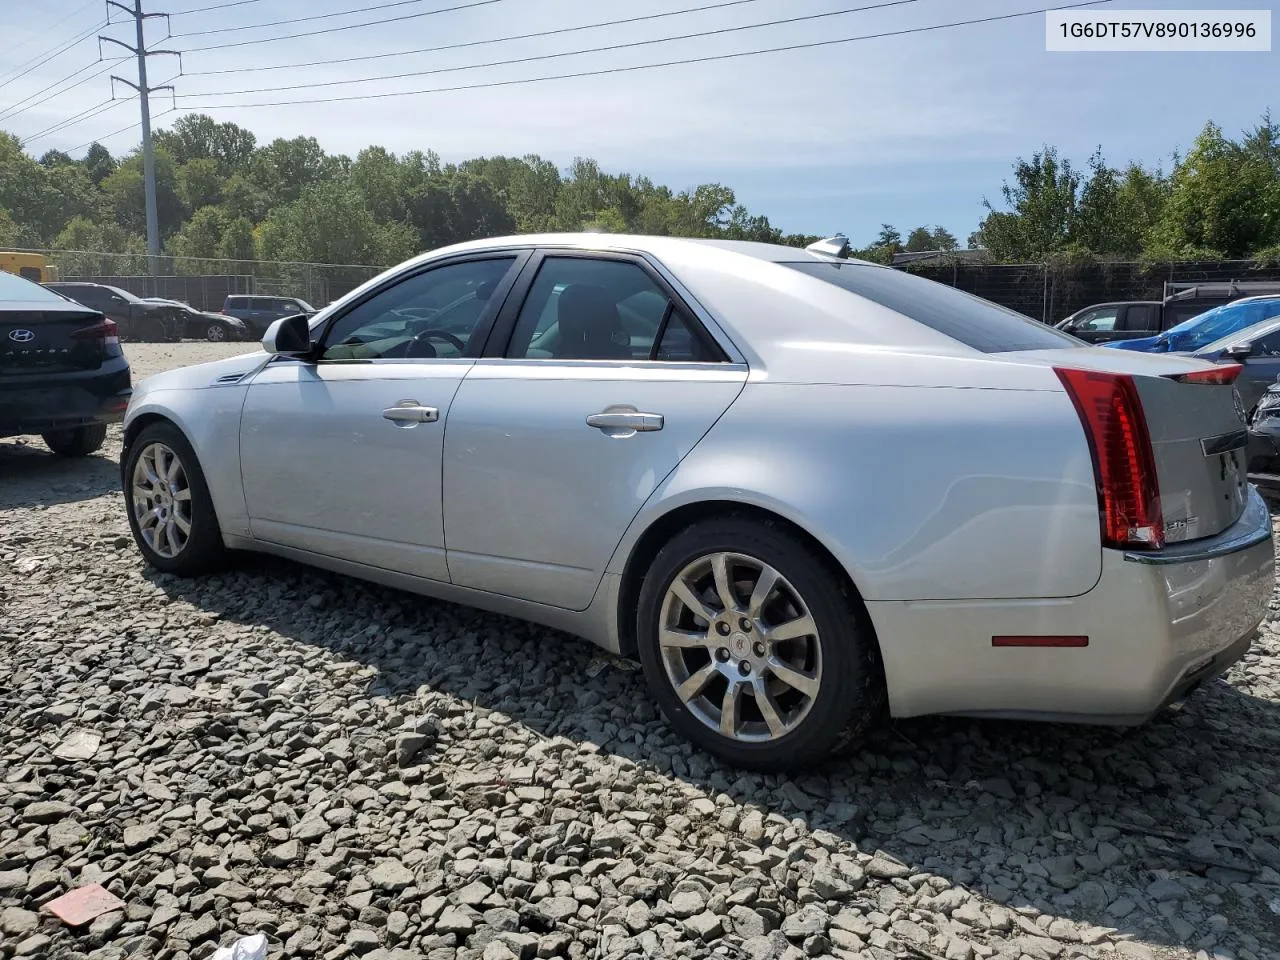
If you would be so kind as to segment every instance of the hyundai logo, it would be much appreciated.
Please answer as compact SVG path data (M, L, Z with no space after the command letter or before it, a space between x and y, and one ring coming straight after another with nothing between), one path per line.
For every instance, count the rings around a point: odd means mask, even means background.
M33 331L25 329L14 329L9 332L9 339L17 343L29 343L35 339L35 335Z

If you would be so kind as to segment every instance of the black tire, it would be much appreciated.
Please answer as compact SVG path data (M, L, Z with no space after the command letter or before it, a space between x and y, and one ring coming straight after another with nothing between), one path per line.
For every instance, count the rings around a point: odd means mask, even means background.
M92 454L103 445L107 430L106 424L93 424L60 431L53 431L42 434L42 439L55 455L70 457L83 457Z
M647 573L640 592L637 619L638 652L651 693L674 729L699 747L737 767L766 771L790 771L811 767L858 742L883 713L885 698L883 672L876 642L864 609L848 583L806 544L779 523L732 515L696 523L675 536L656 556ZM794 588L812 617L820 637L821 675L818 690L807 711L788 732L769 740L748 743L722 734L697 717L677 694L657 641L664 599L677 574L700 559L720 552L744 555L772 567Z
M168 421L158 421L145 426L129 446L122 468L122 480L127 516L132 534L145 560L156 569L183 577L196 576L219 569L225 562L226 550L204 475L194 451L180 430ZM184 545L173 557L166 557L155 551L141 533L132 490L132 480L138 461L147 447L154 443L161 443L177 455L186 477L191 495L190 533Z

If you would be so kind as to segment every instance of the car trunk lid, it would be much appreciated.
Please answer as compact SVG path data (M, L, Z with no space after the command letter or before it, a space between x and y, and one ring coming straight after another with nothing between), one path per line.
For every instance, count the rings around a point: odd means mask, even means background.
M0 375L5 377L82 371L98 369L109 355L112 346L119 350L114 324L104 320L100 313L86 309L42 309L34 308L0 311Z
M1140 406L1155 468L1156 499L1165 544L1214 536L1234 524L1243 513L1247 499L1247 428L1230 369L1174 355L1149 355L1097 349L1068 349L1007 354L1005 358L1049 365L1058 370L1081 370L1130 378Z

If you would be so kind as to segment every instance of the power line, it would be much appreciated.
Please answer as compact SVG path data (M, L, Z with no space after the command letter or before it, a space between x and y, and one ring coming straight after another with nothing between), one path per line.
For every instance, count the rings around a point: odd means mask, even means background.
M125 98L107 100L93 106L72 117L67 118L23 139L24 145L69 128L82 122L92 119L133 99L132 95Z
M848 37L796 43L760 49L672 60L655 63L607 68L528 78L482 82L446 87L334 97L249 103L197 104L183 108L190 110L235 109L313 104L389 98L496 88L567 79L575 79L729 60L768 54L826 47L866 40L879 39L936 31L963 26L983 24L1043 14L1050 11L1096 6L1113 0L1085 0L1075 3L1020 12Z
M213 95L243 95L251 93L281 92L285 91L334 86L348 86L355 83L373 82L521 64L595 53L609 52L659 44L735 33L749 30L775 27L921 2L923 0L883 0L872 4L757 23L712 29L674 36L598 46L584 49L536 55L491 62L439 68L366 78L321 81L283 86L189 94L193 97Z
M110 19L97 23L91 28L59 46L50 49L15 68L0 81L0 88L7 86L26 76L32 71L72 48L110 24Z
M371 5L356 9L284 19L272 22L216 28L172 34L173 37L185 37L244 31L271 27L360 14L379 10L405 6L425 2L427 0L392 0L392 2Z
M41 105L91 81L114 67L127 58L119 58L114 60L96 61L18 102L0 112L0 121L8 120ZM100 64L104 64L100 69L78 81L69 85L38 102L34 102L45 92Z
M231 0L231 2L225 2L197 8L190 10L173 13L169 16L174 17L218 10L246 5L263 1L261 0Z
M191 49L187 51L191 53L212 50L233 48L345 31L371 26L403 21L506 2L506 0L471 0L473 1L428 11L371 21L363 23L352 24L272 37L239 41L229 43L215 44Z
M75 153L90 146L94 143L99 143L141 126L140 121L134 121L128 125L104 136L96 137L69 150L68 153ZM154 119L158 119L176 111L182 108L171 107L155 115Z
M606 27L619 26L760 2L762 0L720 0L715 2L677 10L546 30L523 34L447 44L412 50L280 65L248 66L236 69L225 69L191 72L187 76L202 76L235 73L257 72L315 66L324 66L437 52L560 35Z

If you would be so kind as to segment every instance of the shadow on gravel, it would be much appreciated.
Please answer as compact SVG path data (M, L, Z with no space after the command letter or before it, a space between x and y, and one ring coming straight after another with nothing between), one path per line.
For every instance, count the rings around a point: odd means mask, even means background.
M421 687L445 693L507 715L546 738L563 735L761 811L796 819L867 851L882 851L906 866L904 874L928 871L1013 908L1025 905L1078 924L1116 928L1146 942L1198 948L1206 930L1242 930L1264 945L1280 943L1280 918L1268 905L1280 892L1280 808L1280 734L1280 703L1216 680L1175 710L1136 730L935 718L883 725L857 755L794 778L748 773L723 766L672 737L654 708L639 672L574 638L526 623L433 601L265 557L242 557L235 572L195 582L148 574L167 593L234 622L269 627L286 637L377 668L367 694L403 699L410 714ZM891 883L877 886L878 910L891 915L900 896ZM1006 937L1045 935L1026 919L1012 915Z
M38 439L20 438L0 440L0 509L77 502L116 492L120 487L118 463L108 455L112 441L110 435L102 451L84 458L60 457L50 453Z

